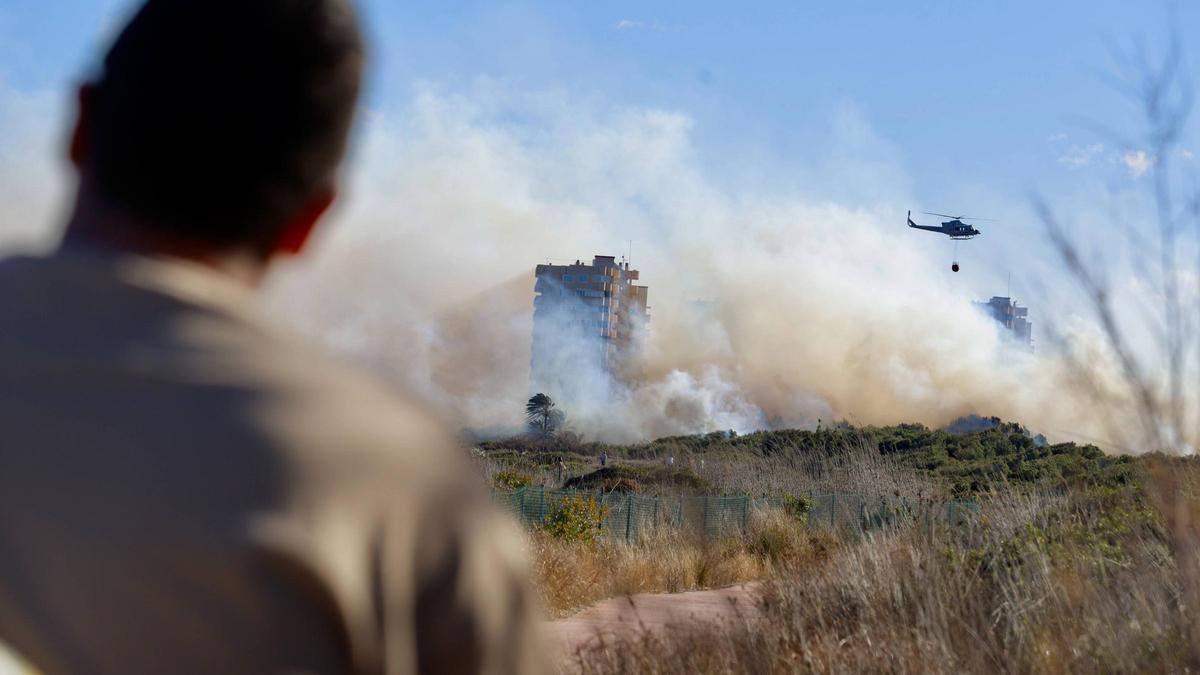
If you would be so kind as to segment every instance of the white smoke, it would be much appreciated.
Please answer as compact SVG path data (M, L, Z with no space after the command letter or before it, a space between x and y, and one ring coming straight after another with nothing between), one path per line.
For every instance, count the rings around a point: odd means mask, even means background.
M597 438L626 439L726 429L742 432L768 426L813 426L817 419L846 418L859 423L923 422L937 425L971 412L999 415L1051 432L1106 436L1063 364L1006 347L995 326L949 285L943 247L903 229L904 189L892 156L873 168L863 142L879 144L856 112L836 131L853 139L851 161L834 160L840 182L891 180L894 184L850 185L840 192L859 196L856 204L764 190L726 188L705 174L686 115L662 110L603 106L556 93L516 97L494 82L481 82L465 94L421 87L401 115L368 117L346 207L312 257L279 283L276 296L298 322L377 365L472 428L517 427L528 386L534 265L549 258L589 259L594 254L621 255L633 239L635 266L650 289L651 321L648 342L633 374L606 404L568 412L577 429ZM575 378L601 377L585 368Z
M4 249L29 252L46 251L53 243L57 234L53 224L64 217L65 198L67 194L65 125L63 99L46 91L27 91L6 85L0 73L0 244Z
M518 429L528 394L534 266L548 258L590 259L593 254L623 255L633 239L633 263L650 289L651 321L644 353L605 405L567 411L575 428L593 437L621 440L722 429L749 430L844 418L860 423L924 422L935 426L971 412L999 415L1055 435L1105 439L1111 430L1068 367L1044 351L1037 357L1005 347L994 324L948 283L945 250L932 236L911 236L900 218L910 202L898 152L873 134L861 114L850 108L832 128L836 148L798 167L762 167L762 172L812 177L792 190L756 188L750 179L731 184L712 176L692 139L692 122L681 112L611 106L557 92L517 96L496 82L483 81L461 93L421 86L401 112L365 116L344 199L307 257L288 265L270 287L273 308L288 321L361 360L450 415L461 426L482 429ZM54 241L71 185L64 168L65 98L0 87L0 243L7 250L44 250ZM1121 385L1103 339L1090 324L1064 313L1068 348L1086 356L1119 398ZM1033 299L1035 321L1055 310Z

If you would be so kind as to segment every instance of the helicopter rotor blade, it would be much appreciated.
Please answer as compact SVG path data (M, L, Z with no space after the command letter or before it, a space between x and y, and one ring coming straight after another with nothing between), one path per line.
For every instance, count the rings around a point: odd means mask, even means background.
M983 221L988 222L998 222L994 219L986 218L971 217L963 215L952 215L929 212L921 212L922 214L961 220Z

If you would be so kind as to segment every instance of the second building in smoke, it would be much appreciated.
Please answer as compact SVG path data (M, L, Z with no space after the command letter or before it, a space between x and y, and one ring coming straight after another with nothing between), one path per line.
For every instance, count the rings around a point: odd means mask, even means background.
M1020 306L1009 297L995 296L986 302L977 302L973 304L1003 326L1006 335L1031 352L1033 348L1032 331L1032 324L1028 319L1028 308Z

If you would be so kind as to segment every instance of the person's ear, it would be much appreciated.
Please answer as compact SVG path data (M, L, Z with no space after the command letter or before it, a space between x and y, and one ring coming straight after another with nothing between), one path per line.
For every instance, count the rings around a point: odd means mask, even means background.
M273 253L294 255L300 253L307 243L318 221L329 209L336 197L336 193L333 189L324 191L312 200L285 224L273 249Z
M77 169L82 169L89 155L91 122L96 88L94 84L88 83L80 86L77 95L78 110L75 125L71 135L68 151L68 155L71 162Z

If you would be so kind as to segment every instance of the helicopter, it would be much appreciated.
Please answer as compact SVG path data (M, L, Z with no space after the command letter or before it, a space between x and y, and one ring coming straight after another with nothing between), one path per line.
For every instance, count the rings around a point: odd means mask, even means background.
M948 218L952 219L938 227L917 225L911 218L911 211L908 211L908 227L945 234L954 240L963 240L970 239L982 233L973 226L963 222L964 220L983 221L990 221L991 219L962 216L952 216L944 214L922 212L922 214Z
M907 220L908 227L944 234L948 236L955 241L955 253L951 268L954 273L960 272L960 266L957 260L957 245L958 241L970 239L982 233L973 226L963 222L964 220L983 221L989 221L993 219L966 217L968 216L955 216L926 212L921 212L927 215L950 218L950 220L942 223L940 227L918 225L911 218L911 212L909 210Z

